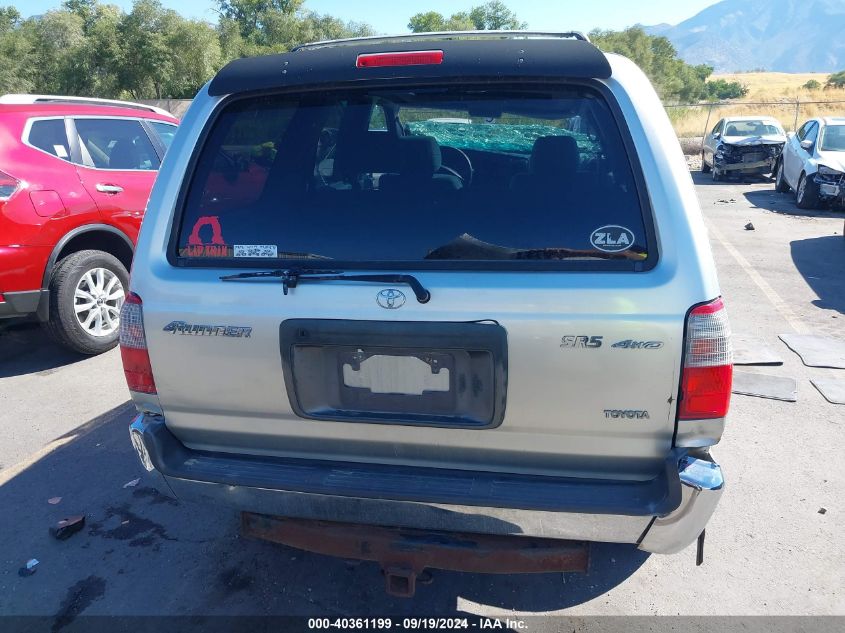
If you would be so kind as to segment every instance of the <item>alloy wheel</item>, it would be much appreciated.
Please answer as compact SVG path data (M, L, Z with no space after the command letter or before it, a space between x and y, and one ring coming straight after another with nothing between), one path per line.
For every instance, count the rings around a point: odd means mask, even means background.
M116 274L107 268L96 268L85 272L77 284L74 294L74 309L77 320L82 327L89 335L97 337L107 336L116 331L119 326L119 318L120 310L125 298L125 291L122 284Z

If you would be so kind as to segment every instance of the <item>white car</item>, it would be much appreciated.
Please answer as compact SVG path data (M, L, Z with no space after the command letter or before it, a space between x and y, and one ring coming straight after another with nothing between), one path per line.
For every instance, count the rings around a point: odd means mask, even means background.
M728 175L742 176L773 173L776 162L786 142L786 135L780 123L771 117L751 116L722 118L704 138L702 150L702 173L712 173L713 180L717 181Z
M796 133L789 133L788 141L776 169L776 180L775 184L777 192L787 192L791 189L796 192L797 206L803 209L811 209L823 204L845 206L845 117L822 117L808 120Z

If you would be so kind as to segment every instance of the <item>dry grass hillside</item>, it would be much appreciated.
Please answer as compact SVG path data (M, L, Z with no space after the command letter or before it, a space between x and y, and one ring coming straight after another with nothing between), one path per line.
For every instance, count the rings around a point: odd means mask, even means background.
M808 90L802 87L813 78L823 86L829 75L825 73L798 73L751 72L713 75L712 79L724 79L728 81L738 81L748 87L749 91L746 97L731 102L727 105L714 106L708 123L709 105L667 109L680 138L702 136L706 123L710 129L722 116L758 114L777 117L788 132L794 129L796 114L796 101L802 102L797 111L798 126L808 118L824 115L845 116L845 89L828 89ZM746 105L750 102L774 102L767 105ZM839 101L839 103L820 104L806 103L819 101L826 102Z

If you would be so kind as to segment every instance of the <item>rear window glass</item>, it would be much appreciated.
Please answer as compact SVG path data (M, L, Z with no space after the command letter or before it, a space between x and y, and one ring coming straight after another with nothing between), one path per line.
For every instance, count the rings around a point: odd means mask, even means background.
M200 154L188 190L176 239L178 255L221 265L233 259L272 260L334 260L332 265L381 262L410 266L430 262L512 262L515 268L527 262L577 260L643 262L650 251L633 171L618 126L602 96L586 87L543 91L471 86L390 90L361 90L270 96L233 101L217 118Z
M66 132L64 119L51 119L47 120L39 120L32 122L28 138L28 142L33 146L64 160L70 160L69 147Z

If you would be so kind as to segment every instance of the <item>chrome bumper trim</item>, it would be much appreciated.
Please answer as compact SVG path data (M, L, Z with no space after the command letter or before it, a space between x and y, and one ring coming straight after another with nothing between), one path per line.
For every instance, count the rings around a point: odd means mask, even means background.
M158 479L158 487L163 493L183 500L226 505L240 510L287 517L400 527L506 535L515 535L602 542L638 543L641 549L651 552L669 553L683 548L698 536L718 501L714 488L721 480L721 471L711 462L686 456L680 459L681 503L676 510L663 517L548 511L501 507L475 506L322 494L202 481L163 475L152 466L158 460L148 453L148 444L142 440L150 425L162 425L162 417L139 414L131 424L130 431L134 446L144 467Z
M715 510L724 488L724 479L719 465L708 459L697 458L688 455L682 458L679 464L679 473L682 485L682 500L679 508L665 516L656 518L639 545L640 549L653 553L672 554L680 551L694 542L702 531Z

